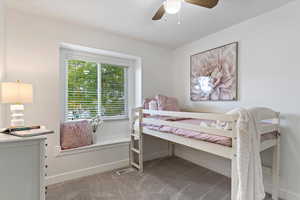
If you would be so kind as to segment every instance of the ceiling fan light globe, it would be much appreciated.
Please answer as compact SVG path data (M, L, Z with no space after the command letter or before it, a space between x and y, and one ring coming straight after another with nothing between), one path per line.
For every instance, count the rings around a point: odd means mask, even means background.
M182 1L180 0L166 0L163 5L164 5L165 11L169 14L175 14L179 12L181 8L181 5Z

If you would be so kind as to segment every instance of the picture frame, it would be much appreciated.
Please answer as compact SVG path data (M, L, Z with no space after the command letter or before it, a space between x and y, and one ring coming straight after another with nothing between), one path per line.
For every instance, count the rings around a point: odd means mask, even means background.
M204 51L190 56L190 101L238 101L238 42L233 42L228 44Z

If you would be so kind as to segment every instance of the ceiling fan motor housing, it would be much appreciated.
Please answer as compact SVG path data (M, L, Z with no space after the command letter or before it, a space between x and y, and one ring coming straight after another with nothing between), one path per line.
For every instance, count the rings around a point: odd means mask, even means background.
M169 14L175 14L179 12L181 8L181 6L182 0L165 0L167 1L163 1L165 2L163 3L165 11Z
M158 10L152 18L152 20L160 20L166 12L169 14L175 14L179 12L181 8L182 4L183 1L190 4L207 8L211 8L210 9L214 7L218 4L219 0L165 0Z

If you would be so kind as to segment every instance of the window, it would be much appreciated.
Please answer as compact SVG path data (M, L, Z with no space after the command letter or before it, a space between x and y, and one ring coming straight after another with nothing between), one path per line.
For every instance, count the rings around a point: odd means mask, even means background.
M127 76L128 66L123 65L109 60L110 59L101 59L101 56L90 55L90 57L83 56L79 54L74 55L74 53L70 56L66 56L65 62L66 82L65 86L66 90L65 95L66 99L65 106L65 120L90 119L98 115L102 116L105 119L122 119L128 117L127 81L128 77Z

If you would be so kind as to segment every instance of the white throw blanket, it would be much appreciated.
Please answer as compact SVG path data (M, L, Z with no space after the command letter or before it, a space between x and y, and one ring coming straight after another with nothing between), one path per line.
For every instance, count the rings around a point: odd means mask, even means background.
M239 115L239 118L237 124L238 128L237 133L237 166L232 166L234 170L237 170L237 176L235 180L231 180L236 184L232 184L236 187L234 191L237 191L237 193L232 195L234 200L263 200L265 196L263 181L261 160L260 155L260 135L258 132L258 124L260 120L262 113L267 112L271 113L269 109L261 108L255 108L247 110L240 108L229 112L233 114L235 113Z

